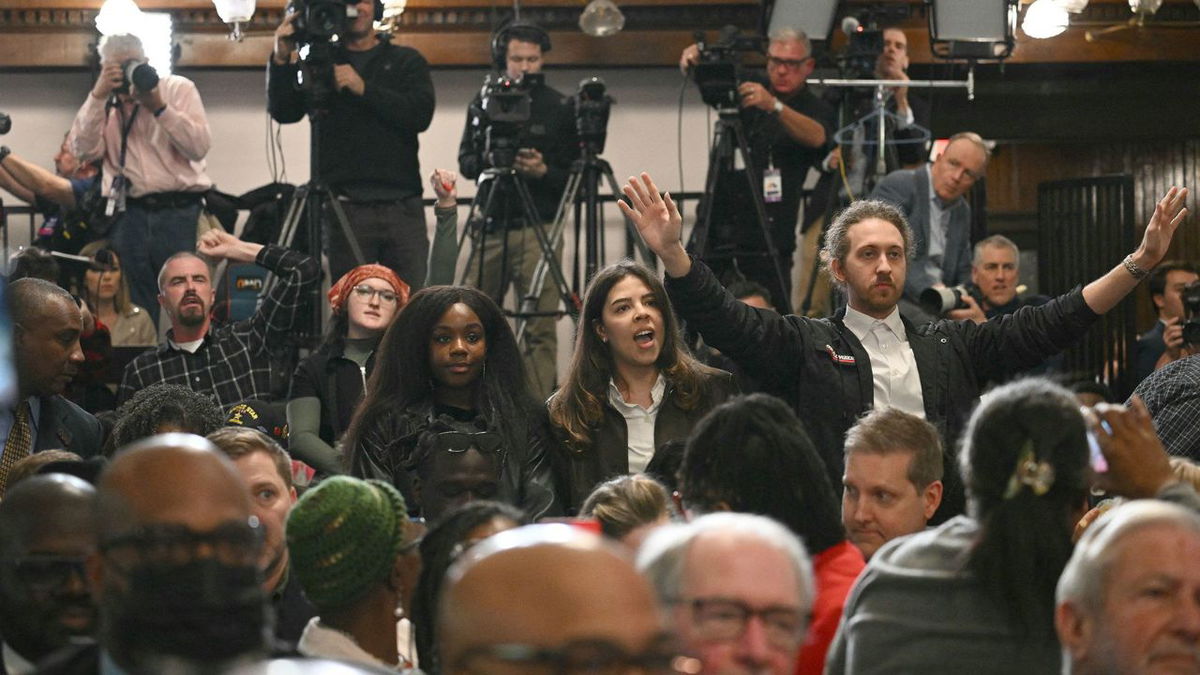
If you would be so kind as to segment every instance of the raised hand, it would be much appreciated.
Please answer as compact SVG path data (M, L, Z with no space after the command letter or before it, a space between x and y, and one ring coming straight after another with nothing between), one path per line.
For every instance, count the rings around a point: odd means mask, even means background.
M1140 398L1134 397L1129 407L1103 403L1095 407L1096 415L1108 424L1108 430L1098 424L1093 429L1109 467L1108 472L1100 475L1097 484L1108 492L1132 498L1152 498L1174 478L1167 455L1156 433L1149 414Z
M1145 269L1150 269L1160 263L1165 256L1176 230L1189 212L1185 205L1189 192L1187 188L1172 187L1156 205L1154 213L1146 227L1141 244L1134 254L1135 262Z
M445 208L453 207L457 205L456 201L457 197L456 182L458 177L455 171L443 169L435 169L430 178L430 183L437 197L437 206Z
M204 233L197 242L197 253L216 259L225 259L237 262L250 262L254 261L259 251L264 247L260 244L255 244L244 242L233 235L221 229L213 229Z
M650 249L663 261L667 274L674 277L683 276L690 270L690 260L681 243L682 218L675 203L669 194L660 194L650 175L643 172L640 178L631 177L622 190L630 202L618 200L619 209L633 222L642 238Z

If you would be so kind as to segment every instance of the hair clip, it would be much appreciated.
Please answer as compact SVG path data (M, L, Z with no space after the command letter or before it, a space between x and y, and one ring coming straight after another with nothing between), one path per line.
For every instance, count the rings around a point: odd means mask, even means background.
M1040 497L1046 494L1054 484L1055 474L1054 467L1047 461L1038 461L1035 455L1032 438L1025 442L1018 459L1014 473L1009 479L1004 495L1004 499L1010 499L1016 496L1021 490L1023 486L1028 486L1036 496Z

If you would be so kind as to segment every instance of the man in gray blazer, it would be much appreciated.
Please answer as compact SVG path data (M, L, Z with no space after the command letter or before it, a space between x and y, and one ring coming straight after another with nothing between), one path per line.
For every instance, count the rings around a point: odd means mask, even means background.
M922 291L932 287L956 285L970 281L972 258L970 236L971 211L963 196L984 173L989 155L989 150L982 138L973 132L961 132L952 136L946 148L932 164L915 169L894 171L882 179L871 194L871 198L891 203L904 213L915 234L914 252L904 290L904 298L916 304Z

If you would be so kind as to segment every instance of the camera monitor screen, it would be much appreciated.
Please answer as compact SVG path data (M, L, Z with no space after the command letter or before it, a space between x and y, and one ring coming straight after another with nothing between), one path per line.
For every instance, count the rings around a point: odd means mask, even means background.
M769 18L768 35L773 34L782 29L791 28L803 32L812 40L827 40L831 35L839 3L838 0L776 0L772 3L768 3Z

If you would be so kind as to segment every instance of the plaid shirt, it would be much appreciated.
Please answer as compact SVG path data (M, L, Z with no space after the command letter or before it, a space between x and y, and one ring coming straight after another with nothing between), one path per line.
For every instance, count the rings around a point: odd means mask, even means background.
M194 354L172 347L169 341L135 358L126 368L117 398L121 404L142 388L158 383L179 384L213 397L224 409L247 399L269 398L271 373L270 347L280 341L291 331L304 300L305 291L319 281L321 272L318 261L306 255L269 245L260 250L255 262L279 276L279 280L251 318L208 331L201 346Z
M1170 455L1200 460L1200 354L1175 361L1152 373L1136 387L1134 395L1141 397L1151 415L1158 435Z

